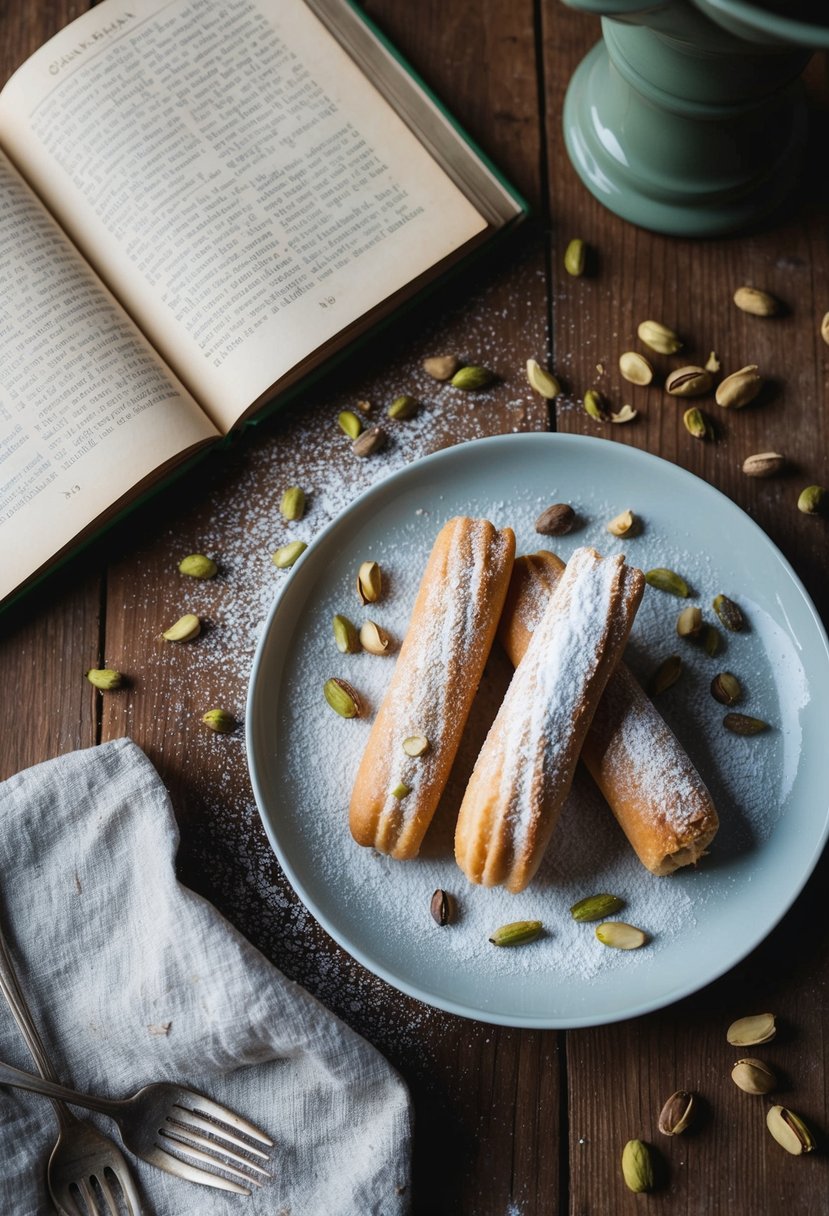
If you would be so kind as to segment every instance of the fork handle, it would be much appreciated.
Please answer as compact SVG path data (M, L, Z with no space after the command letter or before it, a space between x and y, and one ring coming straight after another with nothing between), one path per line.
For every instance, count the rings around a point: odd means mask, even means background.
M57 1081L57 1076L47 1055L35 1023L27 1004L13 966L7 942L0 926L0 989L35 1061L36 1067L43 1077L50 1081Z
M80 1093L60 1084L40 1077L0 1061L0 1083L37 1093L50 1098L60 1100L114 1117L121 1109L120 1102Z

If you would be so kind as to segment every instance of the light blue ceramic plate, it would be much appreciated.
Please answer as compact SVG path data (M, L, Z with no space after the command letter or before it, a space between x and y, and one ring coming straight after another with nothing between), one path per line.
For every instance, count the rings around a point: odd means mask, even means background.
M829 757L824 730L829 717L829 647L816 611L789 564L751 519L718 491L668 462L611 441L555 434L523 434L467 443L416 462L367 492L317 537L286 579L265 627L251 674L247 714L249 764L260 815L276 855L301 900L335 940L372 972L430 1005L488 1022L524 1027L565 1028L613 1022L665 1006L700 988L733 967L768 934L796 898L821 853L829 828ZM671 566L690 582L695 599L684 602L648 587L626 657L643 680L671 652L683 657L684 676L658 700L660 708L692 756L716 798L722 826L709 856L696 869L657 879L642 869L588 778L578 778L537 880L519 896L471 887L452 860L452 821L467 775L509 674L505 659L494 652L448 791L417 861L396 862L353 844L346 824L349 792L368 729L395 660L365 654L341 655L334 645L330 618L339 611L358 624L369 615L398 639L403 635L422 568L440 525L454 514L482 515L516 530L519 553L554 546L564 558L586 542L605 552L623 551L640 567ZM577 897L609 890L627 900L622 918L644 928L652 940L637 952L611 951L596 940L593 926L573 923L568 910ZM675 619L684 603L697 602L710 622L712 597L721 591L740 602L751 628L725 637L725 650L714 658L676 636ZM769 722L770 730L751 739L723 730L724 707L710 696L710 680L723 669L736 673L746 691L742 711ZM339 719L324 702L321 685L330 675L346 679L363 695L369 712L358 722ZM517 949L497 949L487 939L499 924L520 919L542 919L546 932L539 941ZM544 540L532 526L543 507L569 501L579 513L577 527L566 537ZM368 558L381 562L388 590L380 603L363 610L353 590L357 567ZM606 532L606 521L629 506L643 519L642 532L624 544ZM456 897L455 922L439 929L429 915L430 896L438 886Z

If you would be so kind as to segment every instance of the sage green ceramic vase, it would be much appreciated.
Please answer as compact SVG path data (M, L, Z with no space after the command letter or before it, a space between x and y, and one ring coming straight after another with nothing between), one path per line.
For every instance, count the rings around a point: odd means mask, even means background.
M801 181L808 118L799 77L814 48L829 47L829 0L563 0L572 7L602 15L603 41L593 48L574 73L564 102L564 132L570 158L586 186L612 211L642 227L674 235L712 236L755 226L778 209Z

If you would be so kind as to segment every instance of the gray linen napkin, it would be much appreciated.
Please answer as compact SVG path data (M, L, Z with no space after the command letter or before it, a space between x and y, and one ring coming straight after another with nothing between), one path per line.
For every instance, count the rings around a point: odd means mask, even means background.
M406 1087L382 1056L301 988L284 977L207 902L176 881L173 865L179 837L168 796L154 768L136 745L127 738L41 764L0 784L0 918L24 989L57 1073L67 1084L111 1097L126 1096L152 1080L180 1079L232 1108L268 1132L276 1142L274 1178L248 1199L175 1179L127 1156L149 1213L159 1216L397 1216L408 1209L410 1116ZM0 1213L41 1216L51 1211L44 1170L58 1131L50 1102L38 1096L0 1087ZM34 1072L28 1051L0 997L0 1058ZM89 1117L120 1144L114 1124L90 1112Z

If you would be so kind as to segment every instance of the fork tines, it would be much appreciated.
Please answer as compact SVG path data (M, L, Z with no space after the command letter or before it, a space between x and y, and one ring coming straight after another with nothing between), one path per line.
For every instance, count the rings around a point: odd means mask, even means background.
M274 1142L251 1123L206 1100L199 1099L200 1111L176 1104L158 1132L165 1142L156 1146L159 1153L172 1156L179 1168L186 1164L179 1154L204 1163L222 1171L248 1186L262 1186L261 1178L270 1178L270 1173L250 1158L255 1157L267 1162L269 1155L248 1141L255 1139L258 1143L272 1146ZM199 1170L199 1180L208 1184L222 1186L227 1180L212 1174L207 1178L203 1170ZM238 1187L239 1192L251 1194L245 1187ZM240 1132L248 1138L243 1139L233 1132ZM231 1145L243 1152L234 1151Z

